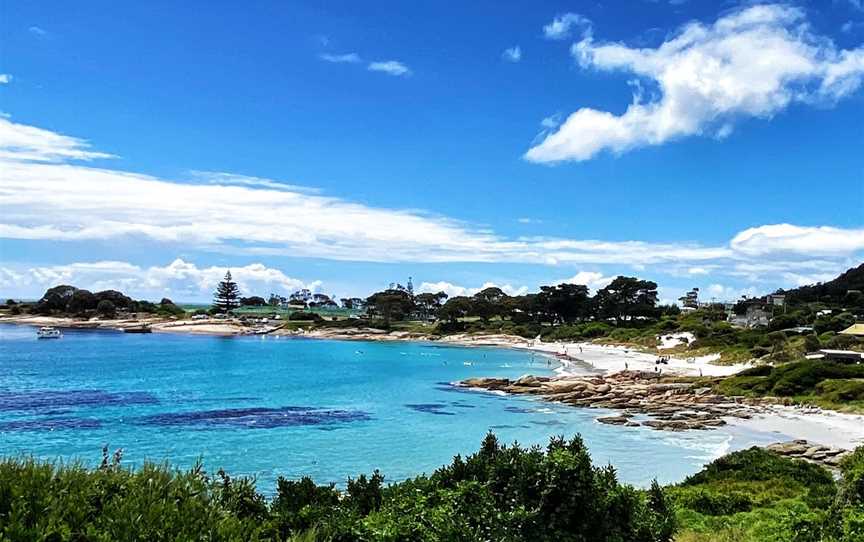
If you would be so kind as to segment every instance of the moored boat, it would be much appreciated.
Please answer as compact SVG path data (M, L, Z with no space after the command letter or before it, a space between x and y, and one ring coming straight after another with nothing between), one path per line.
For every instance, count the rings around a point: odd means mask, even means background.
M59 329L52 327L48 326L44 326L37 330L37 338L42 339L57 338L61 338L62 334Z
M122 328L125 333L151 333L152 330L149 324L143 324L139 326L129 327Z

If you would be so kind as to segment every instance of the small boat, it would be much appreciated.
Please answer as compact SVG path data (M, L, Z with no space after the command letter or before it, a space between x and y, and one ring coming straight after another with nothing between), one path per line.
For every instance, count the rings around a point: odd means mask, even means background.
M149 324L143 324L139 326L129 327L122 328L125 333L152 333L152 329L150 328Z
M48 326L39 328L37 331L37 338L40 339L61 338L62 334L60 330L56 328Z

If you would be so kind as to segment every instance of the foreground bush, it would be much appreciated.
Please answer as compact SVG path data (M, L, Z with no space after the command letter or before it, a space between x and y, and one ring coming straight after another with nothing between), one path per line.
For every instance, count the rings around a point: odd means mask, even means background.
M501 446L492 434L483 441L480 451L464 459L457 456L452 463L431 474L385 487L380 473L349 480L344 493L333 486L316 486L308 477L297 481L279 479L273 501L266 501L247 478L233 479L221 472L209 477L199 465L185 473L150 464L134 472L106 461L101 469L89 470L79 465L53 465L30 460L8 459L0 462L0 541L222 541L246 540L423 541L665 541L670 540L675 528L674 515L661 488L655 484L647 493L619 483L612 467L594 467L581 439L552 439L546 449Z
M802 461L785 458L759 448L752 448L725 456L708 465L699 473L668 489L670 500L674 503L682 531L676 539L687 542L717 541L790 542L836 542L855 539L840 530L840 517L852 526L859 517L851 504L857 497L851 494L849 502L840 499L833 477L825 468ZM858 452L864 456L864 447Z

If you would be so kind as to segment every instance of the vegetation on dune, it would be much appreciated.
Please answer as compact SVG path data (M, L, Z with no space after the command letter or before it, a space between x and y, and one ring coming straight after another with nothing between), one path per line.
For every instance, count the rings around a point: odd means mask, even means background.
M833 478L824 468L798 460L784 458L759 448L752 448L725 456L708 465L699 473L686 479L683 483L667 488L668 495L675 508L682 528L676 539L690 542L703 541L784 541L805 542L846 540L834 529L832 512L838 491Z
M279 479L273 500L265 500L248 479L233 479L221 472L210 478L199 465L187 472L174 472L163 466L147 465L134 472L114 464L90 471L76 465L52 465L29 460L8 459L0 462L0 541L214 540L453 541L463 540L538 541L594 540L601 541L669 541L675 529L674 516L659 485L646 492L618 483L613 467L593 467L584 443L577 437L569 441L552 439L546 449L501 445L489 434L478 452L465 458L455 457L452 463L429 475L386 486L378 473L349 480L344 492L331 485L318 487L308 477L296 481Z
M803 360L774 366L764 365L745 370L736 375L717 380L711 381L716 392L732 396L769 397L787 398L795 402L811 404L837 410L849 410L860 411L864 410L864 365L853 365L821 360Z
M210 477L199 464L184 473L150 463L135 471L120 467L118 458L104 460L101 468L90 471L77 464L55 465L27 459L0 460L0 541L38 541L197 540L206 541L528 541L685 541L864 542L864 446L843 460L839 482L822 467L755 448L728 454L679 484L662 488L655 481L648 490L639 490L618 482L613 467L594 467L582 439L552 439L546 449L503 446L490 433L477 453L453 461L429 475L386 486L380 473L349 479L343 491L332 485L317 486L309 477L296 480L279 479L273 499L264 498L248 478L232 478L221 471Z

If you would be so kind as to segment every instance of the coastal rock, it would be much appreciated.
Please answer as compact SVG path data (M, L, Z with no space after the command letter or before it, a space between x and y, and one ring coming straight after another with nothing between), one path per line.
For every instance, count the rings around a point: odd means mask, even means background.
M619 416L598 417L596 420L601 423L615 425L626 425L629 421L629 417L625 415Z
M695 388L688 382L657 382L659 375L649 372L625 371L610 375L578 377L538 377L531 375L524 375L514 381L498 378L477 378L464 381L462 385L515 394L528 394L542 397L543 400L563 403L576 407L613 409L623 414L597 418L600 423L634 426L644 425L659 430L673 431L708 430L727 424L723 417L748 418L766 407L713 394L711 388L703 387ZM628 419L635 414L645 414L650 418L642 424ZM825 454L823 458L834 457L820 449L812 453ZM804 446L797 454L803 454L810 446Z

